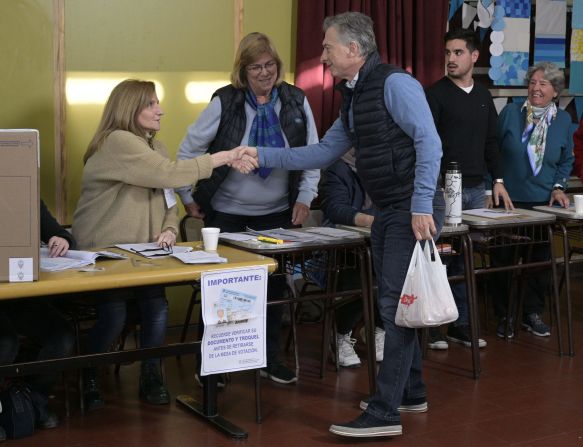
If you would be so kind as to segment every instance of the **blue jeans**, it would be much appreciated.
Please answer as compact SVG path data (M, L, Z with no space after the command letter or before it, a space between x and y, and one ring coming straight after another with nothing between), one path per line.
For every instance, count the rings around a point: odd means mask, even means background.
M163 287L150 286L123 290L110 290L100 294L100 301L98 305L98 319L89 334L88 347L88 353L98 353L108 351L112 345L120 335L126 322L128 300L135 299L139 312L140 334L140 347L145 348L161 346L164 342L167 324L168 306ZM148 359L144 363L158 364L160 359Z
M451 286L452 292L458 309L459 317L453 324L456 326L469 325L469 315L467 293L465 282L458 282ZM482 184L481 186L463 188L462 193L462 210L466 210L479 208L483 208L485 204L485 189ZM464 263L463 256L452 256L450 257L445 257L444 261L447 267L448 273L451 276L464 274Z
M371 239L374 265L378 283L378 306L386 333L384 349L384 359L381 363L377 378L377 390L370 402L366 412L380 419L394 423L400 423L400 415L398 408L403 400L426 397L426 387L422 379L422 363L420 346L415 329L395 326L395 316L403 285L416 241L411 226L410 198L380 210L376 216L372 226ZM439 232L443 223L445 212L445 204L442 190L436 192L433 204L434 208L433 217Z

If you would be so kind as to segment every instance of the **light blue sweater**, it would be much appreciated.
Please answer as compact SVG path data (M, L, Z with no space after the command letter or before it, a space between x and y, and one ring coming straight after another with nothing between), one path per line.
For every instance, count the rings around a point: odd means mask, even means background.
M442 153L441 144L424 92L419 82L409 75L398 73L390 76L385 80L384 97L386 108L395 121L414 142L416 157L414 188L411 204L411 212L422 214L433 214L433 202ZM341 120L337 119L322 139L320 143L284 151L274 148L258 148L259 162L260 166L291 169L310 169L327 167L351 148L351 140L344 130ZM352 128L352 107L349 113ZM362 172L358 175L367 175Z

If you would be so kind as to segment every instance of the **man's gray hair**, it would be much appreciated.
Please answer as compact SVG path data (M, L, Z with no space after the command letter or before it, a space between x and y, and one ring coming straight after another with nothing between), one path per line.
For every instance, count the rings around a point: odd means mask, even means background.
M345 45L348 46L350 42L355 42L358 46L361 54L365 59L377 50L372 19L368 16L359 12L348 12L337 15L326 17L323 24L323 29L325 33L330 27L334 27L337 31L339 40Z
M531 79L535 72L539 71L543 72L544 79L550 82L557 93L557 97L561 95L562 90L564 89L565 83L565 79L563 71L555 64L550 62L543 61L537 63L530 67L528 69L526 76L526 84L528 85Z

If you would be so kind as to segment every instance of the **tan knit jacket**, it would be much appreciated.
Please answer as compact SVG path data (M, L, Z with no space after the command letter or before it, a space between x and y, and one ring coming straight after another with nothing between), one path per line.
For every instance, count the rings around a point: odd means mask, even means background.
M110 246L115 244L152 242L162 230L169 227L177 230L178 219L176 205L168 209L165 202L163 188L174 188L194 184L199 180L210 177L212 170L212 160L208 154L193 159L174 161L169 160L165 146L154 139L153 150L144 139L130 132L118 130L111 133L104 141L101 147L86 163L83 173L81 194L74 216L72 231L80 249L87 249Z

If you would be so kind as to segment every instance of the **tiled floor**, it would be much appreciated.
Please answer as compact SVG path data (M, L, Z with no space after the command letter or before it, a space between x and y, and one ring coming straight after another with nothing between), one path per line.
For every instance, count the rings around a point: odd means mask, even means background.
M330 423L350 420L359 414L358 403L367 393L366 368L348 369L335 373L331 366L324 381L318 378L319 325L303 325L299 330L302 373L298 385L285 386L263 381L263 425L255 424L253 375L249 373L235 374L227 389L220 394L219 408L222 415L249 431L247 441L232 441L173 403L166 407L154 407L142 404L137 399L138 365L123 366L119 380L111 373L105 377L108 404L106 409L82 416L77 410L56 429L39 432L30 438L6 443L11 446L73 446L96 447L116 445L125 447L172 446L231 446L235 444L284 447L291 446L377 444L390 442L391 446L457 447L535 446L546 447L583 446L583 365L580 360L583 350L583 270L579 269L574 279L576 357L558 357L556 337L541 339L521 331L516 340L509 342L494 337L493 321L490 333L485 335L489 347L481 352L482 376L478 381L472 380L469 349L453 345L447 352L429 352L425 365L425 376L429 392L429 412L422 414L403 414L404 435L395 439L356 440L334 436L327 431ZM181 363L169 358L166 363L171 394L190 393L200 397L200 391L193 379L193 359L183 358ZM62 411L62 404L56 401L56 408Z

